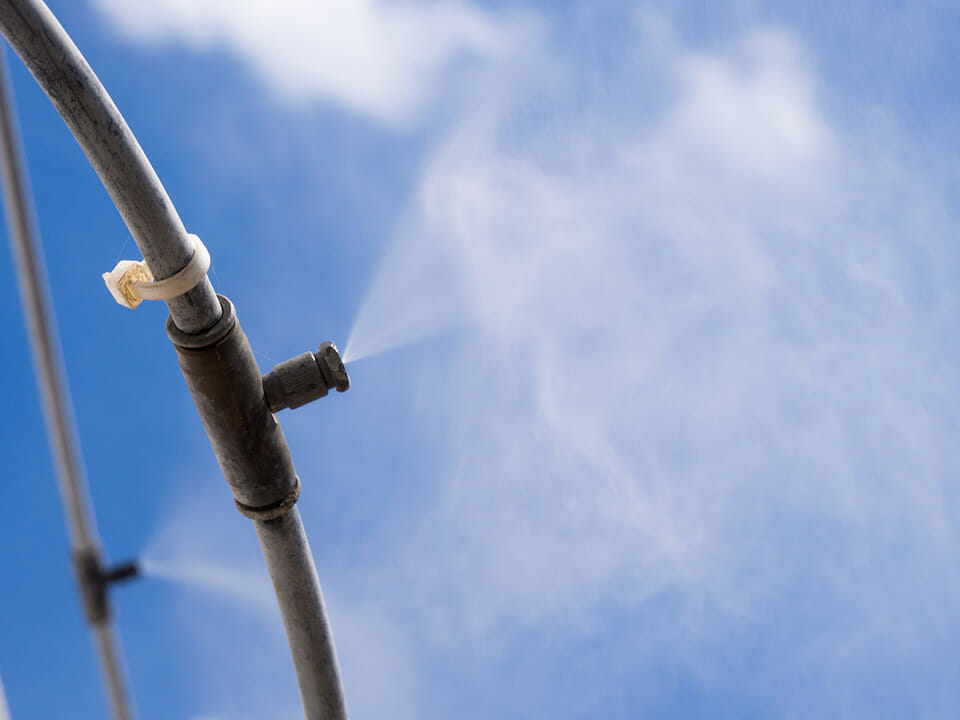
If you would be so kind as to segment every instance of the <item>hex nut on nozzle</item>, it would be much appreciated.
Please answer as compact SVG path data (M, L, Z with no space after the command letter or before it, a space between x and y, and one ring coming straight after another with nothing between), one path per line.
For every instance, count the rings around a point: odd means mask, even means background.
M349 379L338 350L333 342L324 342L317 353L305 353L275 366L273 370L263 376L263 385L266 401L271 411L276 412L285 408L295 409L315 400L324 397L330 389L335 389L339 392L345 392L349 387Z
M327 387L331 389L335 388L339 392L344 392L350 388L350 380L337 347L331 340L321 344L316 354L317 362L327 379Z

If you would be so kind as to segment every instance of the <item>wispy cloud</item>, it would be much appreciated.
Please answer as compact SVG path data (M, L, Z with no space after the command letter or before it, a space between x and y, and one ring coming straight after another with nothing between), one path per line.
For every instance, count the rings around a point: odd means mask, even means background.
M259 73L271 89L293 102L327 100L388 124L408 122L430 101L445 78L445 71L464 57L488 58L504 53L510 45L510 34L503 24L473 4L458 2L395 2L383 0L322 0L306 3L301 0L282 0L266 3L253 0L93 0L94 4L119 32L135 41L156 44L179 43L198 50L226 50Z

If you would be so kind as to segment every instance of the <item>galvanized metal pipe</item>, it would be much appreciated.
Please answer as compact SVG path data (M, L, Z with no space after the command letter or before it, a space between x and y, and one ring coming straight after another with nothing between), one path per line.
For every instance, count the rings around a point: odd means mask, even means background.
M306 717L312 719L347 720L347 713L335 647L313 558L298 510L295 506L276 519L254 522L263 553L276 593L293 660Z
M52 305L48 296L46 274L41 247L36 240L26 169L23 162L4 52L0 52L0 164L2 168L4 206L22 301L51 449L53 455L74 558L86 558L88 566L99 572L102 563L95 523L89 503L82 460L78 445ZM98 610L90 619L96 640L103 679L114 715L119 720L129 720L134 716L118 645L114 634L105 592ZM77 562L77 579L89 616L88 579Z
M121 649L115 626L109 619L105 621L96 623L93 629L95 642L100 660L101 671L105 684L108 689L108 699L113 716L119 720L132 720L135 716L132 697L128 690L128 686L121 653Z
M193 250L182 221L152 166L123 117L90 66L47 6L39 0L1 0L0 5L0 30L61 114L105 186L156 279L164 279L178 272L191 258ZM178 327L187 332L197 332L213 325L219 317L220 308L211 283L206 278L192 290L166 303Z

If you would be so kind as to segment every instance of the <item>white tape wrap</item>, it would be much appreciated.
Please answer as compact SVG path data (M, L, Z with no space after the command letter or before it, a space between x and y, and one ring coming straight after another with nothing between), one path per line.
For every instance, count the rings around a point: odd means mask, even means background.
M111 272L102 275L108 289L119 304L132 309L137 307L142 300L168 300L186 293L202 281L210 266L210 257L206 248L196 235L188 235L194 246L194 252L189 262L180 271L169 277L155 282L149 269L144 261L120 261Z

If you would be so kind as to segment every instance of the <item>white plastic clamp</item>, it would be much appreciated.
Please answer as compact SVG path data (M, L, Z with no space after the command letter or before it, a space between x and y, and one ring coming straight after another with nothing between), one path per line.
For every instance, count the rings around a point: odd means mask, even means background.
M189 233L188 237L194 245L194 252L189 262L179 271L170 277L157 281L153 277L145 261L121 260L111 272L102 275L106 285L111 294L120 305L132 309L137 307L142 300L167 300L182 295L192 289L203 280L210 266L210 255L198 236Z

